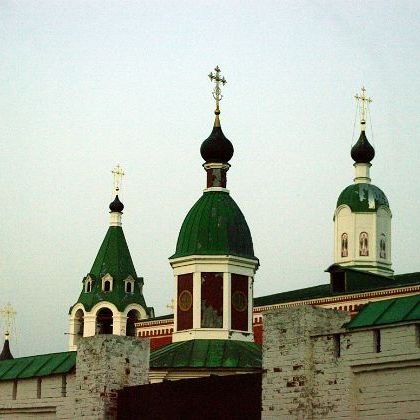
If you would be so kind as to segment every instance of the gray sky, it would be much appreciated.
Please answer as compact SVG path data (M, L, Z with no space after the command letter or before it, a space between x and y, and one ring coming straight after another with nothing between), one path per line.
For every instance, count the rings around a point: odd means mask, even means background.
M261 265L255 280L255 296L329 282L323 270L333 262L333 213L339 192L353 181L353 165L349 154L355 113L354 95L364 83L374 101L371 110L376 155L371 172L373 183L385 190L393 213L393 266L397 273L420 271L418 242L420 238L420 169L419 116L420 88L419 1L292 1L278 2L226 1L17 1L3 0L0 5L0 137L1 165L0 306L10 302L16 309L17 343L12 343L15 356L67 350L67 311L80 294L82 277L89 271L108 226L108 209L112 188L111 169L119 162L127 173L123 180L124 230L138 274L145 277L144 298L158 315L166 313L173 291L173 278L167 258L173 253L182 221L206 185L199 148L212 129L214 106L208 74L218 63L227 81L221 106L222 129L235 146L227 187L247 218Z

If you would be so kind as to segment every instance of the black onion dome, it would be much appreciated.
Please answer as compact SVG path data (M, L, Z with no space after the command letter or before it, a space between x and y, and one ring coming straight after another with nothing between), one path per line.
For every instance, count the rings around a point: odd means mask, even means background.
M225 136L222 130L217 116L213 129L210 135L202 144L200 148L200 152L202 157L206 162L219 163L226 163L232 158L234 151L233 145Z
M373 147L369 142L367 138L364 130L362 130L360 136L358 140L351 150L351 156L353 160L357 163L368 163L373 159L375 155L375 151Z
M122 202L119 199L118 195L117 194L113 202L111 204L110 202L109 208L111 211L112 212L122 212L124 208L124 206Z

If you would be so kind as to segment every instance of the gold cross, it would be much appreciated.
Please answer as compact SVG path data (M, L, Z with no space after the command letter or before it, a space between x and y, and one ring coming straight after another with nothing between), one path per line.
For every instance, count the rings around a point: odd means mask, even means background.
M214 70L215 70L215 74L212 73L214 72L210 72L208 76L212 82L215 81L215 87L212 93L214 98L216 101L216 109L215 111L216 115L220 114L219 103L222 100L223 96L221 93L220 84L225 85L227 82L225 78L220 76L220 69L218 65Z
M363 125L366 121L366 105L367 105L373 101L370 97L366 97L365 93L366 91L365 87L361 87L361 95L357 94L355 95L355 99L359 102L360 100L361 104L360 113L361 122Z
M15 310L11 307L10 303L8 303L4 308L0 308L0 316L4 317L6 326L6 332L5 330L6 335L9 335L12 323L16 314L17 314Z
M175 302L173 298L172 297L170 304L167 304L166 307L172 310L172 312L174 311L175 307Z
M114 176L114 192L116 196L120 190L122 181L122 177L125 175L122 169L119 164L113 169L112 173Z

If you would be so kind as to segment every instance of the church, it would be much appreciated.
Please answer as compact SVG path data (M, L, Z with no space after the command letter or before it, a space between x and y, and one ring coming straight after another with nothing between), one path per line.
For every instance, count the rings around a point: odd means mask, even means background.
M125 336L150 340L149 383L214 375L231 375L262 372L262 346L265 340L264 316L275 310L308 306L335 310L354 318L368 304L396 298L406 298L420 294L420 273L395 274L392 268L391 208L385 193L371 182L370 170L376 152L366 136L367 107L371 101L363 87L357 96L360 115L360 136L350 151L355 173L353 181L339 194L333 214L334 228L334 259L326 270L330 278L328 283L254 298L253 285L258 279L259 260L254 250L252 236L245 217L228 188L227 176L234 151L233 143L223 134L220 113L221 88L226 82L217 66L209 76L214 85L213 96L215 100L214 123L209 137L202 142L200 152L205 173L206 187L197 201L187 213L181 226L174 252L169 258L175 289L173 313L156 316L153 307L147 306L147 282L136 272L122 228L124 205L119 198L123 171L119 166L114 169L114 198L109 207L109 226L91 268L83 278L80 294L69 309L69 352L13 359L7 335L0 358L0 380L18 381L21 363L52 366L46 375L67 374L75 368L75 355L83 338L101 335ZM25 378L39 377L35 366ZM18 385L13 385L11 393L16 397ZM37 392L41 395L41 382L37 379Z

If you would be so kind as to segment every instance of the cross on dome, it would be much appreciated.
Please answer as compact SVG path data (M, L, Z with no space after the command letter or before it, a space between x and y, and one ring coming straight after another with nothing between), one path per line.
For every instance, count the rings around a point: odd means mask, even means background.
M121 187L122 179L122 178L125 174L119 164L112 170L112 173L114 177L114 195L118 195L119 192Z
M366 97L366 90L364 86L361 89L361 94L356 94L355 97L356 101L361 104L360 109L360 121L362 125L365 124L366 120L366 111L367 107L372 101L371 97Z
M4 308L0 308L0 316L5 318L5 333L7 337L10 333L12 323L17 313L12 307L9 302L7 303Z
M220 70L219 66L216 66L214 70L215 70L215 74L212 73L214 72L210 72L208 76L210 77L211 82L215 81L215 87L212 93L214 98L216 102L216 108L215 113L216 115L220 114L219 103L222 100L223 96L221 93L220 82L223 86L227 83L226 79L220 75Z

